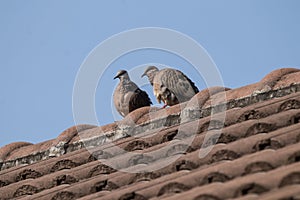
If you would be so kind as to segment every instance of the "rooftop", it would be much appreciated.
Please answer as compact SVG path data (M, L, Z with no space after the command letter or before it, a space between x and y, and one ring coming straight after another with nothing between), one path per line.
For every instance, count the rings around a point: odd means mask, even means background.
M145 107L134 111L121 121L99 127L91 125L79 125L71 127L59 134L57 138L36 144L25 142L15 142L0 148L0 199L106 199L110 200L179 199L207 200L230 199L250 200L255 199L300 199L300 193L300 81L300 70L291 68L282 68L270 73L257 83L234 89L216 87L202 90L189 102L163 109Z

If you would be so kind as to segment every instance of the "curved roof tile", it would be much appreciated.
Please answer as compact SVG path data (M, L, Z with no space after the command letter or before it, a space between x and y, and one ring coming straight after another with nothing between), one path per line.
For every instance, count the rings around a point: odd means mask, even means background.
M0 148L0 199L20 198L25 199L57 199L68 198L93 199L97 198L106 199L221 199L225 198L238 199L269 199L282 198L289 199L299 196L299 162L300 149L299 145L300 137L300 69L288 68L275 70L267 75L260 82L234 89L215 87L203 90L194 96L191 101L163 109L152 107L144 107L136 110L120 121L100 127L89 125L79 125L68 128L60 134L55 139L36 144L21 142L12 143ZM226 107L226 117L222 121L222 112L215 107L211 107L212 102L217 105L223 103ZM113 161L128 172L120 171L110 166L106 161ZM204 158L199 157L200 150L211 150ZM212 108L216 112L212 119L211 112ZM139 173L127 173L142 169ZM170 163L162 168L162 163ZM146 171L155 168L157 171Z

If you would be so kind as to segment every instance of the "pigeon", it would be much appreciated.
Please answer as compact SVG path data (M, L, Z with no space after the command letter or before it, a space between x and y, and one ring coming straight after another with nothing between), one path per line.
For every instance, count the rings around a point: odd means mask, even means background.
M195 85L185 74L178 70L169 68L165 68L160 70L154 66L149 66L141 76L147 76L150 83L153 87L153 91L156 98L160 104L162 100L164 104L163 108L187 101L191 99L195 94L199 92L198 88Z
M135 83L130 80L128 73L124 70L120 70L114 78L115 79L119 77L120 81L115 90L113 96L114 104L116 108L120 115L124 117L131 112L139 108L146 106L150 106L152 103L147 93L139 88Z

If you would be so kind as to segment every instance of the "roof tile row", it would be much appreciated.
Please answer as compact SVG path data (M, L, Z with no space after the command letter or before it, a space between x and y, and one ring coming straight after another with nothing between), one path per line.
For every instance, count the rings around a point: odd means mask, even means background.
M0 149L1 168L0 175L0 199L73 199L77 198L86 199L116 199L120 200L139 199L173 199L177 198L201 200L208 199L290 199L299 197L300 171L299 159L300 155L300 92L300 74L299 69L276 69L258 83L232 90L227 88L217 87L204 90L197 94L191 101L165 109L161 109L145 107L132 112L122 121L100 127L88 125L75 126L66 130L55 139L40 143L35 145L23 142L10 144ZM211 103L223 103L219 98L225 94L227 99L225 117L218 107L210 107ZM220 113L210 116L212 110Z

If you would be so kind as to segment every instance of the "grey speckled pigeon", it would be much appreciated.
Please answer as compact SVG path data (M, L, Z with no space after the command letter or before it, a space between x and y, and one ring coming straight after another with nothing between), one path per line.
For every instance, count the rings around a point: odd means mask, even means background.
M195 85L187 76L180 71L175 69L167 68L160 70L154 66L149 66L145 71L142 77L147 76L151 85L153 86L153 91L156 98L159 103L162 101L165 103L164 107L173 105L190 100L195 94L199 92L198 88Z
M138 87L135 83L130 80L128 73L124 70L120 70L114 78L115 79L119 77L120 81L115 90L113 96L114 104L117 110L120 114L120 115L124 117L129 113L138 108L146 106L150 106L152 103L147 93L139 88Z

